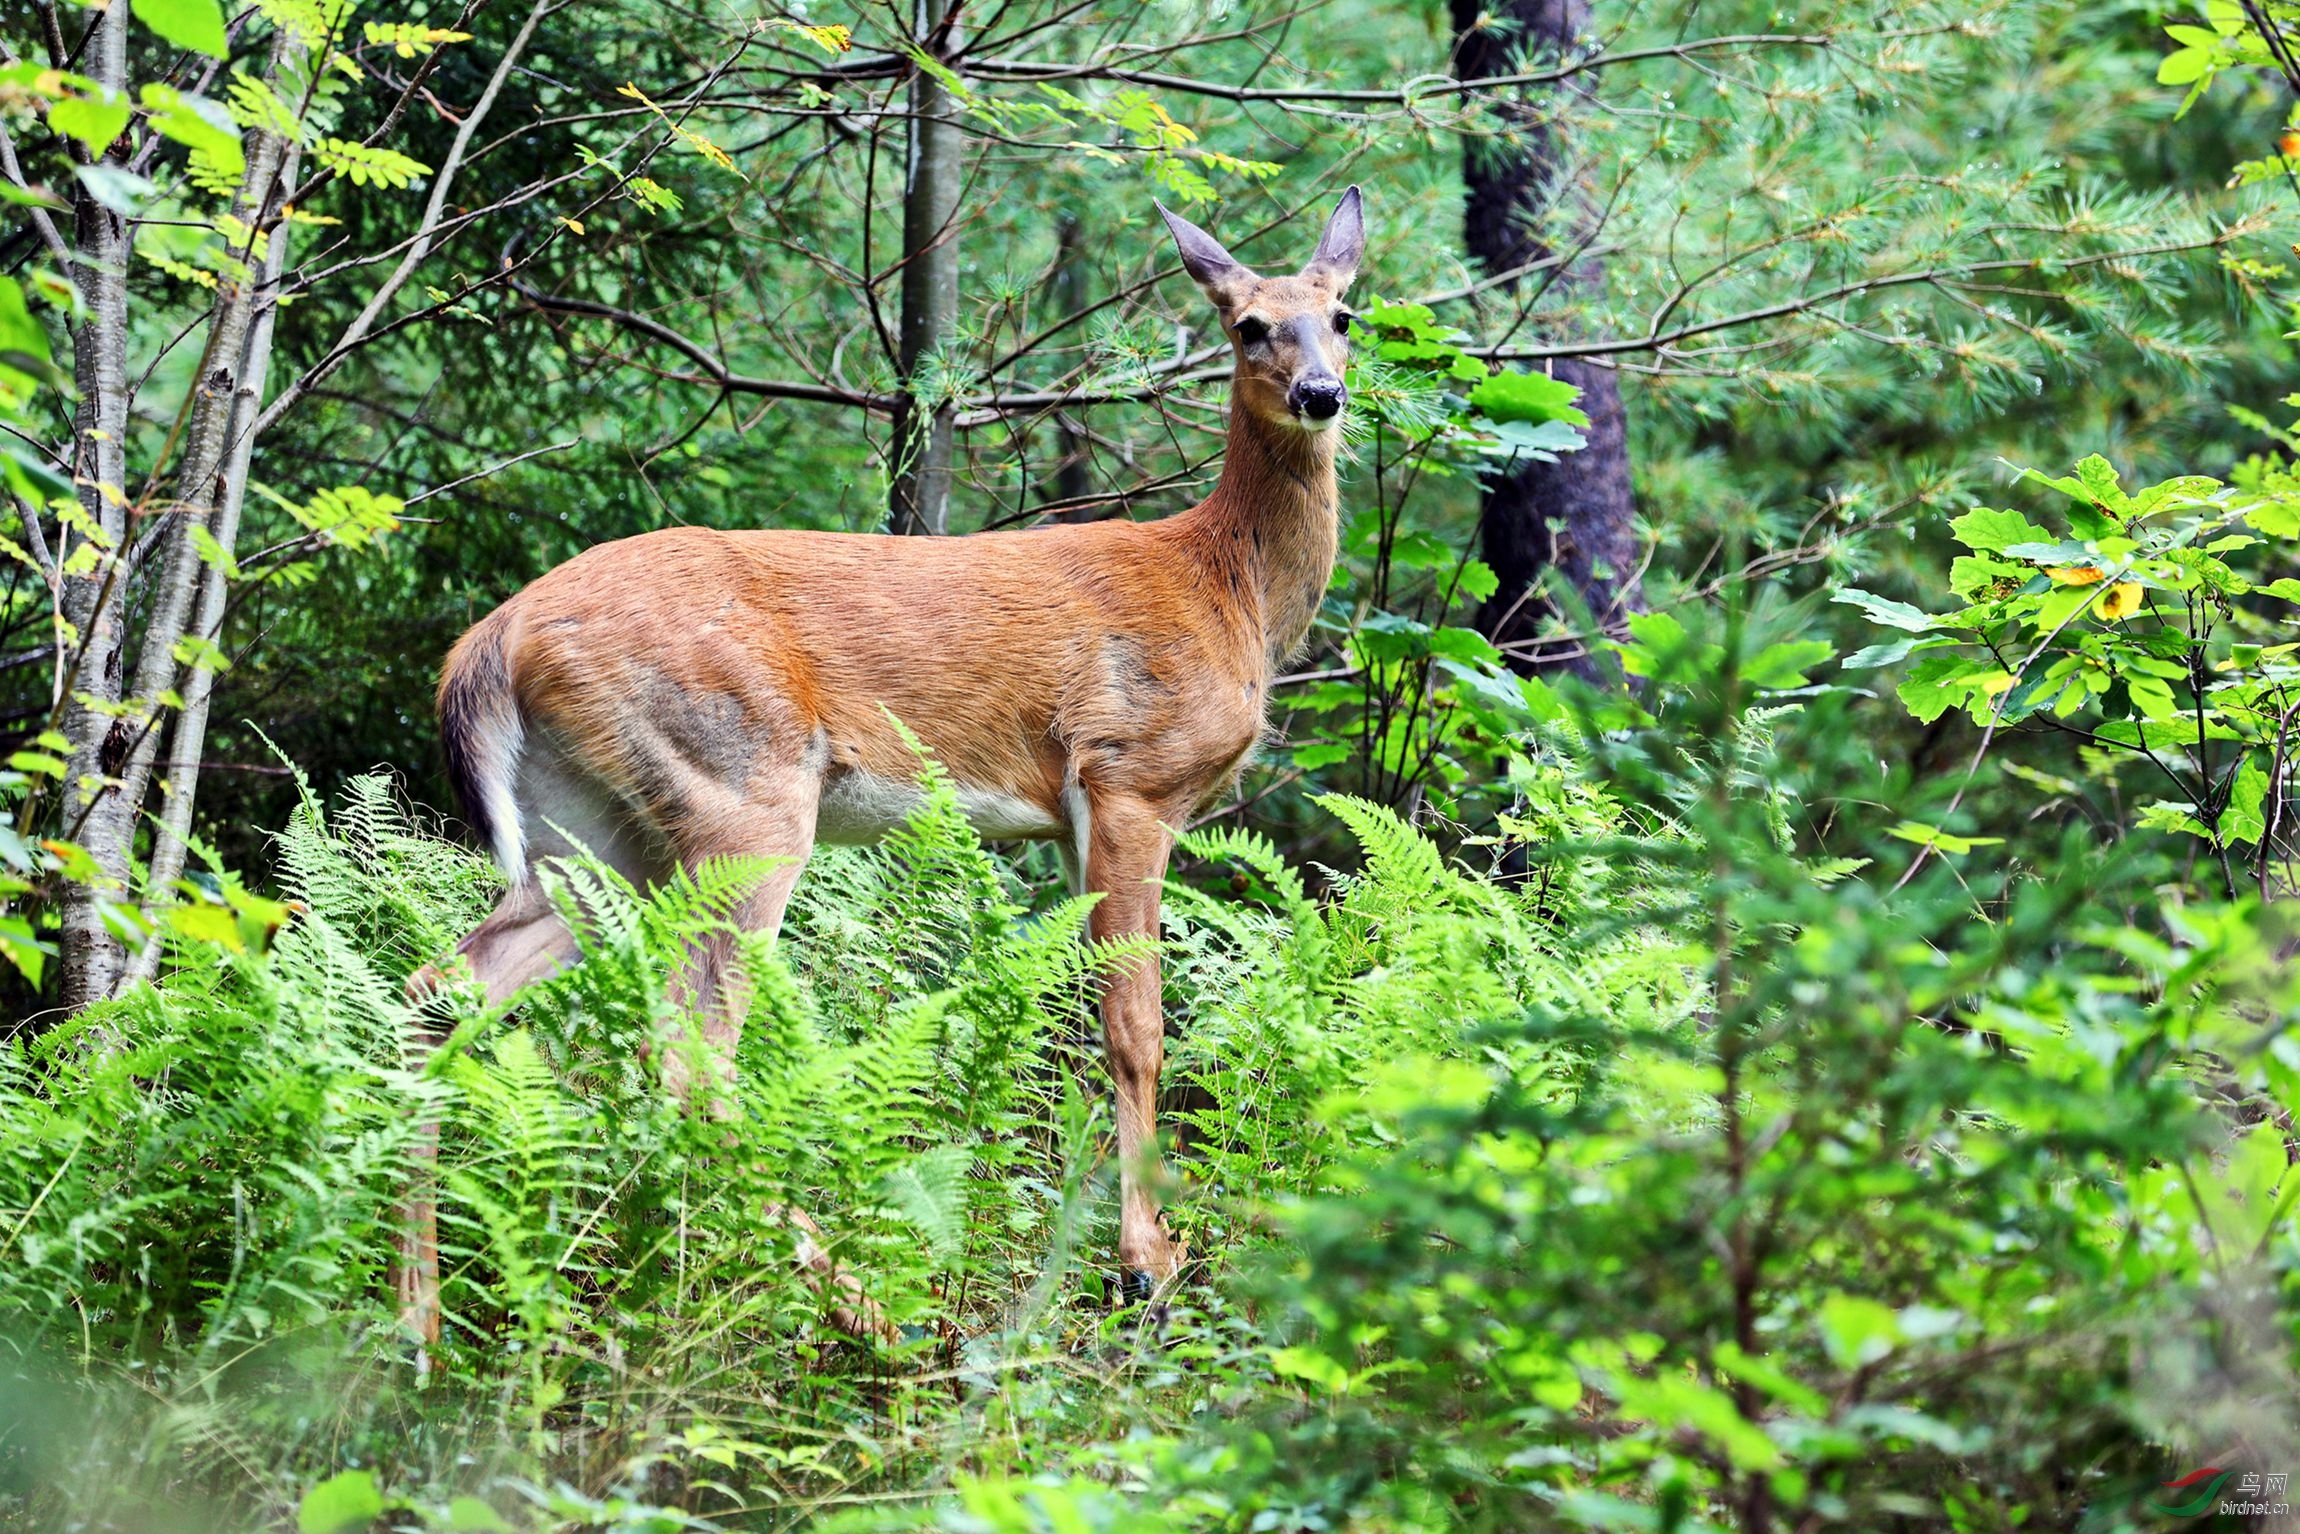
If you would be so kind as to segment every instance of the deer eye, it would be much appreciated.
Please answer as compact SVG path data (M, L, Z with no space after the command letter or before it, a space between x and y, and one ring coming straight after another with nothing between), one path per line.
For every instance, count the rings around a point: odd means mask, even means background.
M1247 317L1237 321L1234 328L1240 342L1249 346L1259 344L1267 340L1270 333L1267 323L1259 318Z
M1345 311L1339 311L1334 316L1333 323L1336 333L1346 336L1355 317L1352 313Z

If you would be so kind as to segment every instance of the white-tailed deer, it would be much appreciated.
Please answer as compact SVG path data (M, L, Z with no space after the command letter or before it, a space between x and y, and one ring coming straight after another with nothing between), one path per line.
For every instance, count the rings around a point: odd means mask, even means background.
M1262 278L1192 223L1161 209L1187 270L1218 308L1235 355L1226 457L1215 490L1194 508L1159 522L1110 521L953 538L669 529L593 548L540 578L465 633L445 663L437 701L450 771L472 826L490 842L511 883L496 910L457 947L493 1002L573 959L576 940L534 875L539 862L587 848L639 886L724 855L782 858L738 915L745 927L773 933L812 844L869 841L899 824L916 803L916 758L888 716L910 727L950 774L982 835L1058 839L1075 888L1100 894L1089 923L1095 938L1156 934L1172 828L1231 787L1259 737L1275 668L1304 639L1337 556L1337 453L1349 314L1341 302L1364 248L1360 194L1349 189L1300 274ZM1179 1267L1154 1194L1154 1109L1164 1045L1158 965L1147 958L1107 978L1101 1011L1115 1095L1122 1196L1119 1253L1130 1292L1145 1296ZM728 1048L744 1006L724 945L693 955L685 977L711 1045ZM399 1282L410 1321L428 1341L437 1338L437 1254L431 1209L418 1193ZM667 1089L688 1091L683 1052L663 1051Z

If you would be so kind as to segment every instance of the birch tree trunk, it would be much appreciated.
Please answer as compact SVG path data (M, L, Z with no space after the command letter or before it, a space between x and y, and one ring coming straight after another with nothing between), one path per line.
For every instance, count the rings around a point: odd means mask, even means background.
M59 651L60 727L71 744L63 788L64 834L87 845L114 892L67 880L61 896L60 999L72 1011L110 995L124 960L123 945L104 923L105 895L125 889L134 810L109 783L123 764L132 739L128 725L110 706L121 699L126 600L124 559L129 532L126 478L129 223L81 186L75 195L75 278L86 315L73 333L75 380L80 397L74 420L73 464L79 500L101 554L92 568L63 578L60 602L68 630ZM129 6L118 4L95 14L81 69L101 87L126 93ZM84 532L57 547L60 564L92 536ZM104 158L118 158L117 143Z
M179 652L205 575L220 578L191 536L203 527L228 550L228 539L213 526L228 501L234 526L247 463L240 456L237 485L227 473L235 415L241 407L257 293L286 235L283 226L260 258L252 232L238 271L220 273L193 392L184 416L174 500L153 530L139 532L123 488L128 396L124 377L129 304L124 275L131 226L82 194L79 226L91 319L75 343L86 415L93 414L97 430L84 432L93 488L112 553L92 580L67 584L67 615L84 634L63 726L74 747L67 780L86 796L84 813L67 801L66 835L84 848L103 874L102 890L67 882L60 949L63 1003L73 1011L113 995L129 971L125 945L104 921L105 895L129 893L140 808L164 733L163 720L181 668L198 657ZM276 132L255 131L245 136L245 171L231 211L242 229L261 230L274 212L289 142ZM125 82L125 6L114 5L98 23L99 67L119 69L106 83ZM131 687L123 688L131 597L145 608ZM273 78L295 43L285 27L277 33L267 72Z
M229 597L227 570L218 564L201 564L198 600L190 631L198 642L181 689L183 702L170 737L170 752L162 787L167 797L158 822L147 884L161 892L182 874L215 680L214 648L220 646ZM212 534L227 558L234 554L270 364L281 279L293 226L283 219L275 225L251 295L253 317L247 329L226 425L226 457L218 473L219 494ZM129 983L156 975L164 935L155 928L130 963L124 977ZM299 155L293 144L282 144L274 187L280 196L294 183ZM269 204L261 210L267 217L278 210Z
M1590 416L1587 447L1553 462L1526 461L1488 479L1483 491L1480 531L1481 556L1499 578L1499 587L1480 612L1479 625L1499 646L1520 646L1511 656L1520 669L1563 667L1587 674L1606 674L1586 646L1569 645L1548 653L1528 653L1527 643L1557 611L1536 589L1554 570L1608 630L1642 606L1637 577L1639 554L1626 427L1616 370L1572 359L1552 363L1552 375L1581 389L1579 405ZM1546 238L1559 198L1577 197L1554 116L1587 89L1569 85L1538 93L1516 88L1493 92L1488 102L1501 130L1495 137L1469 139L1464 160L1466 245L1489 275L1513 274L1554 254ZM1587 0L1511 0L1489 9L1474 0L1450 0L1457 33L1454 73L1465 82L1513 73L1523 60L1566 55L1580 48L1590 20ZM1560 298L1603 286L1603 262L1585 256L1549 278ZM1504 296L1516 296L1528 277L1514 274L1496 286Z
M179 655L197 589L212 568L192 540L193 529L203 527L229 550L214 521L230 493L224 475L235 416L241 404L252 321L270 259L251 248L241 251L242 271L218 279L204 361L187 417L175 506L166 512L152 559L158 571L151 588L149 614L138 645L130 721L138 731L121 776L120 798L132 814L141 805L162 738L163 695L173 689L186 658ZM243 229L261 230L285 189L280 183L288 142L274 132L255 130L245 135L246 170L231 212ZM268 74L274 79L292 32L282 28ZM285 243L288 228L283 222L266 243L267 252Z
M941 79L921 68L911 79L903 231L902 307L898 343L902 390L893 418L890 523L897 533L936 534L946 533L955 454L955 403L934 398L921 374L929 358L946 346L954 333L958 308L957 212L964 173L964 145L956 99ZM917 0L915 25L920 47L932 56L947 61L958 53L957 0Z

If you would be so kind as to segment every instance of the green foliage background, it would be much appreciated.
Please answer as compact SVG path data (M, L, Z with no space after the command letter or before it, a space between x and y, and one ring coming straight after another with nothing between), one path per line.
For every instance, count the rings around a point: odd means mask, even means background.
M738 167L672 154L653 169L676 208L619 201L575 231L550 215L446 247L430 303L538 244L531 294L492 288L363 352L266 443L263 472L294 498L355 484L408 502L398 529L249 593L234 614L200 823L213 853L155 987L0 1040L0 1527L580 1529L2143 1529L2169 1526L2162 1485L2199 1465L2300 1469L2290 868L2263 807L2286 796L2294 437L2266 415L2289 375L2289 187L2228 167L2271 154L2288 103L2266 73L2225 75L2175 131L2157 6L1872 4L1600 9L1619 65L1570 116L1559 238L1602 203L1606 277L1505 308L1455 243L1464 135L1391 108L1317 116L1179 92L1157 97L1211 149L1277 173L1208 169L1224 230L1256 261L1300 255L1303 210L1353 179L1373 196L1343 571L1239 807L1188 835L1167 896L1171 1220L1194 1265L1162 1319L1119 1305L1109 1278L1116 1182L1087 997L1104 965L1045 853L980 847L945 784L885 848L817 853L779 948L745 952L762 984L710 1112L679 1112L659 1088L662 1054L692 1046L665 977L761 873L733 864L651 893L562 869L585 958L505 1011L458 993L451 1046L411 1065L400 986L486 909L496 877L444 824L428 688L453 635L537 573L597 542L672 523L874 529L884 520L884 443L859 411L722 397L615 327L534 295L640 310L762 377L832 354L869 319L830 271L864 265L860 211L888 206L834 130L760 128L734 107L693 116ZM1650 606L1618 646L1627 688L1522 682L1469 630L1479 468L1497 428L1564 423L1533 375L1559 344L1719 322L1678 345L1623 354ZM1074 222L1091 294L1121 295L1166 263L1148 206L1179 174L1117 128L1081 150L1010 81L987 87L1015 141L975 186L954 379L990 390L1148 376L1204 318L1170 281L1002 370ZM598 2L556 13L459 193L477 207L613 148L593 113L626 83L693 82L755 16ZM1309 88L1442 74L1449 22L1437 9L1331 0L1272 59L1222 6L1084 7L1074 37L1192 45L1199 74ZM1218 388L1095 407L1097 483L1153 516L1196 498L1219 452ZM423 1113L441 1121L448 1337L422 1361L396 1324L384 1274ZM1051 495L1047 422L999 417L970 434L958 525L1026 517ZM898 1338L851 1341L794 1255L803 1210ZM518 18L483 8L437 66L441 101L476 96ZM389 248L413 229L413 199L343 195L325 205L348 249ZM282 313L286 371L315 364L342 328L341 300L317 295ZM1672 50L1691 30L1829 37L1705 62ZM437 164L455 124L416 112L402 147ZM298 538L291 514L251 503L250 550ZM20 724L47 702L30 667L0 672ZM232 868L294 908L270 939ZM2174 760L2185 803L2139 783L2152 749ZM1459 401L1483 347L1519 371ZM2137 620L2071 569L2163 602ZM883 46L908 20L859 10L858 47ZM2006 466L2082 467L2056 491ZM1481 116L1472 153L1523 148ZM1443 702L1393 730L1401 693ZM10 636L41 619L11 587Z

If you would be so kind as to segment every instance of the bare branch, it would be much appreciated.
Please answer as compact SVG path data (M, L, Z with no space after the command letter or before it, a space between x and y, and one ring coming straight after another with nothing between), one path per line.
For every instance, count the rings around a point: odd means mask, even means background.
M259 435L296 404L311 387L325 378L369 334L379 316L429 254L446 209L447 200L474 134L487 117L505 83L542 20L564 0L536 0L522 25L505 50L479 99L464 118L436 175L416 235L392 272L378 285L367 303L321 360L280 394L256 425Z

